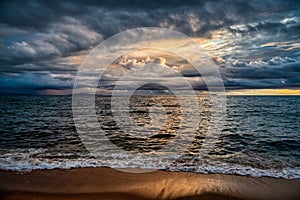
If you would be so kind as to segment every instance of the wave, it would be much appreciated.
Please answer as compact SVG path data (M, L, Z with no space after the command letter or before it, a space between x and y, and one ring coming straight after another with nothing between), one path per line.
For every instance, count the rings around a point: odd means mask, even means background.
M155 162L152 160L144 160L139 157L129 159L128 156L118 154L105 156L101 159L97 159L84 155L83 157L71 158L64 158L71 155L61 154L53 158L41 157L36 157L39 153L43 153L43 150L31 150L21 153L5 153L0 155L0 169L4 170L21 171L29 171L43 169L56 169L54 168L66 169L88 167L98 167L125 168L135 168L150 169L154 170L158 169L170 171L186 171L204 174L230 174L257 177L268 177L292 179L300 178L300 167L285 167L278 169L261 169L250 166L212 161L204 164L196 165L188 165L185 163L171 163Z

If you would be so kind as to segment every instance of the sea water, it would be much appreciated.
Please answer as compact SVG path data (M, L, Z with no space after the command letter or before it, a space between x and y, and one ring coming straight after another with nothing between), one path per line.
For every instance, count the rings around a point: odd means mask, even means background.
M97 157L89 150L87 141L82 141L82 135L78 133L72 116L72 96L0 96L0 168L7 170L25 170L105 166L119 168L134 168L161 169L173 171L191 171L201 173L214 173L247 175L257 177L263 176L287 178L300 178L300 97L292 96L227 96L226 112L219 122L211 122L211 104L209 96L199 96L199 112L201 117L198 121L196 133L192 134L186 134L178 140L173 139L179 134L179 130L185 133L191 132L195 124L181 124L182 117L181 108L176 97L169 95L140 96L131 98L129 112L135 128L127 127L125 132L121 124L117 124L111 111L111 97L105 96L95 96L95 111L100 130L106 134L102 141L110 141L109 145L99 142L99 146L104 149ZM201 156L203 143L208 133L214 134L213 124L218 124L218 133L206 156ZM186 150L180 153L179 157L166 157L167 151L159 151L166 145L173 142L175 146L187 145ZM154 104L159 104L163 111L161 116L152 109ZM151 133L147 132L149 126L158 115L163 118L152 125ZM109 150L112 145L117 146L121 151ZM145 157L145 155L155 155L155 159L151 157ZM193 119L199 116L184 116ZM85 116L80 116L84 122Z

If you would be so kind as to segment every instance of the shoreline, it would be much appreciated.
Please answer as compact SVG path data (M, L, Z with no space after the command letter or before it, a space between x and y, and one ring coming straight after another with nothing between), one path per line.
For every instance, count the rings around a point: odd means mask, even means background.
M159 170L146 173L129 173L106 167L100 167L88 168L59 169L43 170L34 170L30 172L24 172L0 170L0 191L2 199L70 199L213 199L300 199L300 179L288 179L264 177L257 178L245 176L217 174L200 174L192 172L171 172Z

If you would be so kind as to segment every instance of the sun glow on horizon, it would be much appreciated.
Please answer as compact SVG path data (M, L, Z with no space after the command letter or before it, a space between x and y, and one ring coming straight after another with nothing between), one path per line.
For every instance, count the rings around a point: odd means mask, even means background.
M300 96L300 89L245 89L243 90L237 90L227 91L227 93L225 94L232 96L240 96L245 95L249 96L251 95L256 96L254 95L260 96L258 95L264 96L262 95L270 96L275 95L273 96L279 95L283 95L281 96L288 95L286 96L291 95Z

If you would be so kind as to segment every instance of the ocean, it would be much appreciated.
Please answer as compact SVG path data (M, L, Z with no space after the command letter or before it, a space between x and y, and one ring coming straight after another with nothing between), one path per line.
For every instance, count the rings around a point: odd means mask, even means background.
M257 177L265 176L283 178L300 178L300 97L294 96L227 96L227 102L226 115L217 122L211 122L211 105L209 96L199 96L200 118L195 134L191 129L195 120L187 120L184 124L180 123L182 118L181 108L176 98L170 95L163 95L143 96L131 97L129 111L131 120L136 124L135 128L130 127L122 128L117 124L111 111L111 98L107 96L97 96L95 100L95 109L100 129L106 134L102 141L95 142L101 147L97 156L92 153L88 147L89 143L86 139L82 142L82 135L78 133L73 119L72 104L72 96L0 96L0 169L26 171L41 169L91 167L104 166L118 168L133 168L158 169L173 171L190 171L200 173L214 173L243 175ZM208 153L203 156L199 156L204 149L203 143L208 131L214 132L216 123L220 132L211 144ZM168 150L160 151L165 146L172 143L175 147L185 145L186 149L177 157L169 156ZM180 131L186 134L174 141ZM199 117L190 114L187 118L192 119ZM85 121L85 116L80 116L81 120ZM94 144L93 137L90 142ZM162 106L152 107L157 104ZM87 118L85 123L90 123Z

